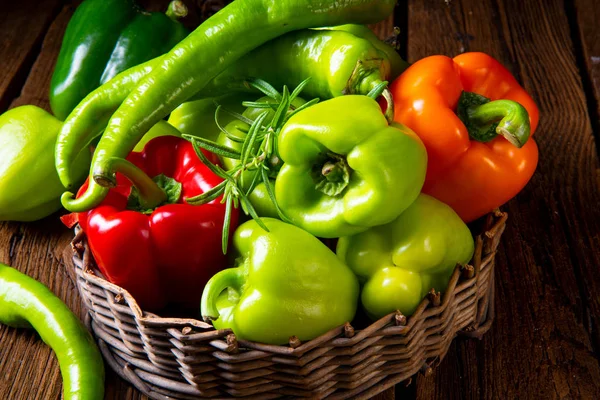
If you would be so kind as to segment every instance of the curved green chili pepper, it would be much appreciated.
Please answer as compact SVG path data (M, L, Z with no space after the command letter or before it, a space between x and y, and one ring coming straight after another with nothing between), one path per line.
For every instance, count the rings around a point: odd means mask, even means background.
M102 133L109 121L112 115L139 81L153 70L154 66L158 64L162 58L158 57L123 72L107 83L90 93L71 113L65 121L58 136L55 147L55 164L61 183L68 189L72 189L74 183L69 175L73 164L81 151L89 145L92 140Z
M26 275L0 262L0 323L17 328L34 328L45 343L53 349L58 359L63 379L64 400L91 400L104 398L104 367L102 357L91 336L80 321L59 298L54 295L47 287Z
M157 122L204 87L208 82L245 54L269 40L293 30L346 23L373 23L383 19L392 13L396 0L347 0L343 2L334 2L323 0L284 1L280 0L239 0L231 3L206 21L162 58L160 65L142 80L113 115L97 147L92 164L90 185L80 198L74 199L72 194L64 193L62 203L68 210L78 212L87 210L99 204L106 195L106 186L113 184L115 179L110 160L115 157L125 158L142 136Z

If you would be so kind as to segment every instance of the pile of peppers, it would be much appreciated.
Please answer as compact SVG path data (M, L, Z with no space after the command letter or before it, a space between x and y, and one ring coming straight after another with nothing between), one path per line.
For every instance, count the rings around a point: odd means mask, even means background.
M187 13L174 1L166 14L142 12L131 0L84 0L70 22L52 80L50 99L54 116L33 106L18 107L0 117L0 220L29 221L47 217L62 206L72 213L61 217L68 226L80 224L102 277L128 290L145 311L200 315L219 329L231 329L238 338L272 344L310 340L355 318L358 309L374 320L398 311L409 317L430 290L444 291L457 264L469 263L475 250L468 224L508 202L527 184L537 166L538 150L533 137L540 115L532 98L497 60L483 53L468 53L452 58L436 54L409 65L364 25L384 20L394 10L394 0L303 1L236 0L189 32L177 20ZM36 179L20 180L25 166L40 171ZM111 34L99 35L100 26Z

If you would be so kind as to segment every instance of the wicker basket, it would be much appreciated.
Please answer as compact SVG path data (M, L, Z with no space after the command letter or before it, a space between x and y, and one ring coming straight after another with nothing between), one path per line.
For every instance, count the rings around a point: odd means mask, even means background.
M284 397L299 397L345 399L366 399L420 372L430 375L432 366L443 358L457 333L479 338L490 328L494 315L494 257L508 215L497 211L481 222L483 234L476 236L475 254L471 265L457 266L444 295L432 292L424 298L413 315L408 319L398 312L386 316L361 330L355 329L348 323L304 344L291 338L289 346L276 346L239 340L228 330L216 330L210 325L195 319L162 318L142 311L127 291L102 279L94 264L84 236L79 230L73 242L75 274L78 289L89 312L88 323L109 366L142 392L154 399L180 398L184 399L238 397L265 399Z

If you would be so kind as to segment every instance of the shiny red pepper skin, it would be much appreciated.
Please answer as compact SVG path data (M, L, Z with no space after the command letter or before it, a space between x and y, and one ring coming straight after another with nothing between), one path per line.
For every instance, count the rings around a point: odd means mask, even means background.
M159 137L149 142L141 153L130 153L127 159L152 177L162 174L175 179L182 184L182 193L177 203L159 206L149 215L127 209L127 198L133 184L121 174L117 174L117 184L99 206L87 212L77 214L78 221L86 235L96 262L100 270L109 281L128 290L144 310L152 311L161 310L167 303L188 309L198 309L204 285L215 273L224 268L226 259L221 250L221 235L226 205L220 203L221 197L203 206L186 205L183 199L200 194L219 184L221 179L212 173L197 157L190 142L174 137ZM234 231L238 221L238 209L233 209L230 233ZM79 191L86 191L87 182ZM214 155L210 154L210 158L216 162Z

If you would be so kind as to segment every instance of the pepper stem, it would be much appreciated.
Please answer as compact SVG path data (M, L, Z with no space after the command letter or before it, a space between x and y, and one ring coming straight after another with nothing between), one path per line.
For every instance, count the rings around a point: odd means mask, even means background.
M315 183L315 188L325 194L331 196L336 196L343 192L348 185L350 180L350 168L345 158L341 155L333 153L327 153L322 155L312 168L312 176Z
M178 0L173 0L175 1L171 1L165 13L167 17L176 22L178 19L186 17L188 13L188 9L186 5L182 1Z
M217 320L220 314L216 305L217 300L220 294L227 288L232 288L239 291L243 284L244 278L239 266L238 268L231 268L223 270L214 275L208 282L204 288L201 300L201 314L203 319L207 322Z
M113 157L109 161L110 170L120 173L130 180L138 192L140 208L147 209L153 209L162 204L167 200L167 195L164 190L159 187L145 172L130 162L121 158ZM100 185L105 186L109 183L104 176L95 175L94 180ZM111 182L111 186L115 186L115 182Z
M478 94L464 91L461 96L458 103L457 112L458 117L463 121L469 133L471 139L482 142L489 142L497 136L501 135L513 145L520 148L526 143L530 135L530 122L527 110L520 103L510 100L499 100L491 101L487 98Z

